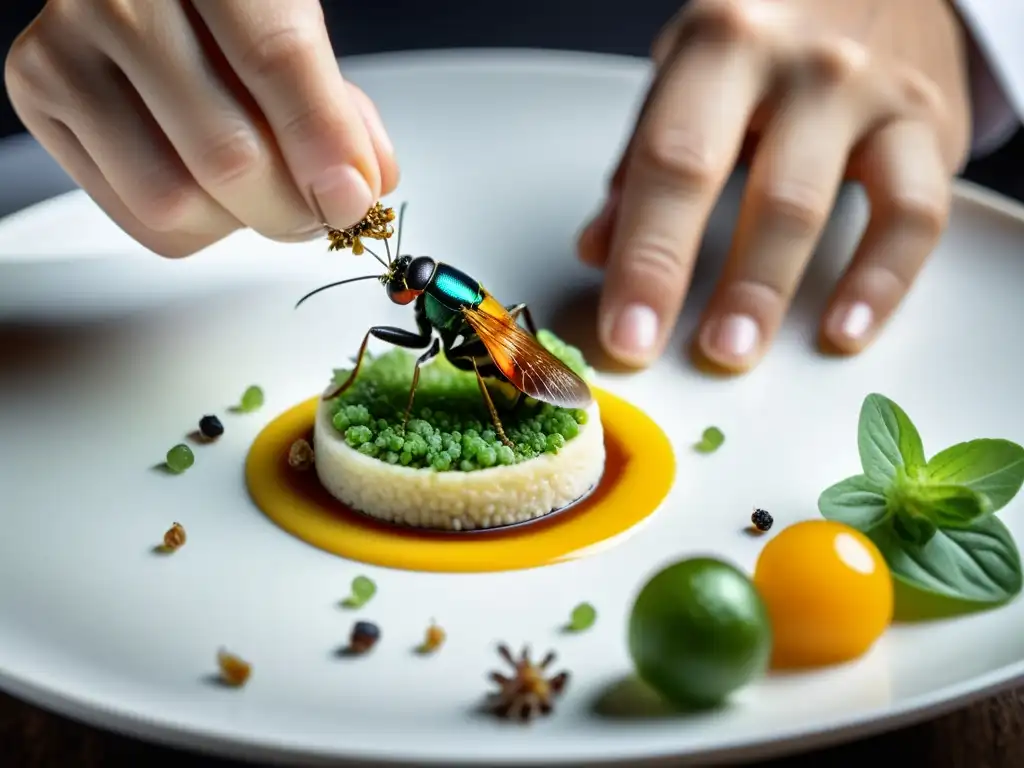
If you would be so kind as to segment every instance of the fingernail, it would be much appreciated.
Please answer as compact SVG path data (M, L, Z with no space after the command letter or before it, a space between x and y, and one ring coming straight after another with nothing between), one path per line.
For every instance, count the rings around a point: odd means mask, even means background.
M837 308L833 316L832 326L834 331L831 335L840 335L852 340L860 340L864 338L872 326L874 317L871 307L863 302L857 302L853 304Z
M290 242L294 243L310 241L317 238L325 236L325 231L323 225L315 225L299 229L278 238L281 242Z
M374 106L360 103L359 108L364 118L367 128L372 134L375 141L390 155L394 156L394 148L389 136L385 128L382 120L378 112Z
M326 170L314 181L311 188L327 224L340 228L350 227L362 219L373 204L372 193L364 177L353 166L341 165Z
M705 336L704 342L705 351L714 356L721 356L731 358L745 358L756 350L760 333L757 322L750 316L733 314L722 317L709 326Z
M629 304L621 311L614 322L609 340L611 345L616 351L632 356L641 357L647 355L653 348L657 340L658 330L658 319L656 313L650 307L638 304Z

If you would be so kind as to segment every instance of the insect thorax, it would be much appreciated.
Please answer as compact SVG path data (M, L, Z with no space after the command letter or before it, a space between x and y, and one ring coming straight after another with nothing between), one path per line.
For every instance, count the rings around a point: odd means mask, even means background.
M432 295L428 293L424 297L424 308L426 316L432 326L441 330L453 330L462 320L461 313L456 310L453 310L442 304Z
M432 294L437 301L453 310L457 310L464 306L469 306L473 307L479 304L483 298L479 282L460 270L443 263L438 263L428 292Z

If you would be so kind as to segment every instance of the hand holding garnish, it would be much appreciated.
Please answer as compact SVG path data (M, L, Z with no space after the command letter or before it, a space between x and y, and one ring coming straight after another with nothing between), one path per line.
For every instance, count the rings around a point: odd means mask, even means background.
M378 201L374 205L360 221L349 227L341 230L328 227L329 251L351 249L354 255L362 255L365 251L361 238L380 240L386 240L394 234L394 229L390 224L396 218L393 208L386 208Z
M361 89L343 80L318 0L181 2L105 0L39 3L43 10L11 46L4 77L11 102L25 126L124 232L161 256L178 257L195 253L242 227L272 239L286 242L314 238L327 226L347 227L359 220L378 198L394 189L399 175L393 150L376 107Z

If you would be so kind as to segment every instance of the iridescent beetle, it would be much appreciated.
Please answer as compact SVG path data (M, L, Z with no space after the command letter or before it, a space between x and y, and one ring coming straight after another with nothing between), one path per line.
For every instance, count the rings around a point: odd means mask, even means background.
M383 274L357 277L322 286L300 299L296 307L323 290L358 281L376 279L383 285L390 300L399 305L413 304L417 333L391 326L372 326L363 338L352 370L347 380L324 394L324 400L339 396L355 382L371 336L397 346L424 351L416 360L403 424L408 423L422 366L442 352L455 368L473 372L501 442L511 447L485 382L488 378L510 384L519 392L542 402L566 408L587 408L593 399L586 382L538 342L536 327L526 303L503 306L475 279L457 268L425 256L401 255L402 222L407 204L401 204L398 220L397 255L393 259L387 239L395 232L388 223L395 218L392 209L383 209L378 202L363 221L348 230L328 229L332 250L351 248L356 254L367 251L386 268ZM384 240L387 262L365 246L363 238ZM525 320L528 331L517 325L520 316Z

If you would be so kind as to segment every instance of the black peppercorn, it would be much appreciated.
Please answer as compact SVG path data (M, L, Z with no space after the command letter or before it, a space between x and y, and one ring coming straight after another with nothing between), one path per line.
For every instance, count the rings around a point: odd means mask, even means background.
M213 415L206 415L199 421L199 429L202 436L208 439L214 439L220 436L224 433L224 429L223 425L217 416Z
M751 520L756 529L760 531L767 531L773 526L773 518L765 509L755 509L751 517Z
M349 648L351 652L358 654L364 653L372 648L380 638L380 630L377 625L371 622L364 621L360 621L355 623L350 637Z

